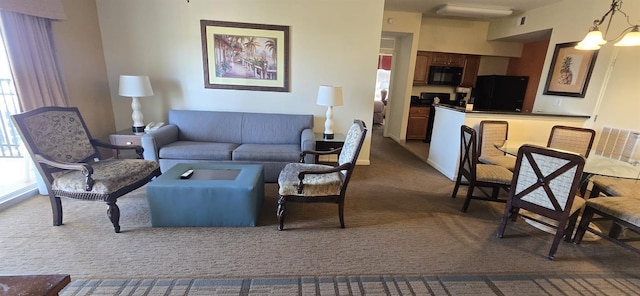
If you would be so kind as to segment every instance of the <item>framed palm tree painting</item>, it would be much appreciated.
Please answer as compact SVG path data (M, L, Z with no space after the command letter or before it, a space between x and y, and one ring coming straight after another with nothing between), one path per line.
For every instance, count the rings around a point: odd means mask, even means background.
M202 20L200 20L201 28L205 88L289 92L289 27L285 26Z

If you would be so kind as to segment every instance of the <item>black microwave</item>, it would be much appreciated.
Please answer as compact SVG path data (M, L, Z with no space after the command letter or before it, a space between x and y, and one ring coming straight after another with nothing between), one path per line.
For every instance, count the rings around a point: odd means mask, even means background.
M463 72L463 67L434 66L430 66L428 75L427 84L432 85L444 85L459 86L460 84Z

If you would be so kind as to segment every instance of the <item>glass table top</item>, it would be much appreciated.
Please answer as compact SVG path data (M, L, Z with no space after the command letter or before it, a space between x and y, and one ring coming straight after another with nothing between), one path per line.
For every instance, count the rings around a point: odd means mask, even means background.
M586 159L583 171L586 174L598 175L630 179L640 179L640 161L628 162L599 155L592 152ZM538 143L529 143L518 141L506 141L499 143L493 143L495 148L510 155L517 156L518 149L525 144L535 145L544 147L546 145L541 145Z

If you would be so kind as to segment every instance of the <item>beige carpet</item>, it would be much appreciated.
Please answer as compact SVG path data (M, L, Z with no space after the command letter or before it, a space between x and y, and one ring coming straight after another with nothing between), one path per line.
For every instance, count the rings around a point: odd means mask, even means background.
M546 259L552 237L528 225L521 220L508 226L504 239L497 239L495 235L504 204L473 201L467 214L460 211L464 189L456 200L449 197L453 183L390 139L382 138L380 130L374 128L370 166L358 166L348 192L345 211L346 229L338 229L337 206L316 204L293 204L289 205L285 231L277 232L275 214L278 185L266 184L266 198L257 228L151 228L144 188L120 199L122 233L115 234L106 216L106 205L96 202L63 200L65 226L53 227L49 202L46 197L38 196L0 213L0 274L69 273L74 278L115 278L250 277L390 274L399 275L422 274L532 274L623 273L640 277L640 256L605 241L585 242L580 245L562 242L553 262Z

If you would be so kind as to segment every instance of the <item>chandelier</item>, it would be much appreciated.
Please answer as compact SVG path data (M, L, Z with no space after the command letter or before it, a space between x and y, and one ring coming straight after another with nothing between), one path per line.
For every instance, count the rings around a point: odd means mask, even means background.
M588 33L583 40L576 45L575 48L581 50L595 50L600 49L600 47L608 42L612 42L617 40L622 36L624 37L614 44L614 46L640 46L640 36L639 25L631 23L627 14L621 10L622 4L622 0L613 0L609 9L600 19L594 20L593 25ZM625 28L618 36L610 40L606 39L612 20L616 12L618 12L624 16L629 27ZM601 32L600 27L605 21L606 17L609 17L604 34Z

